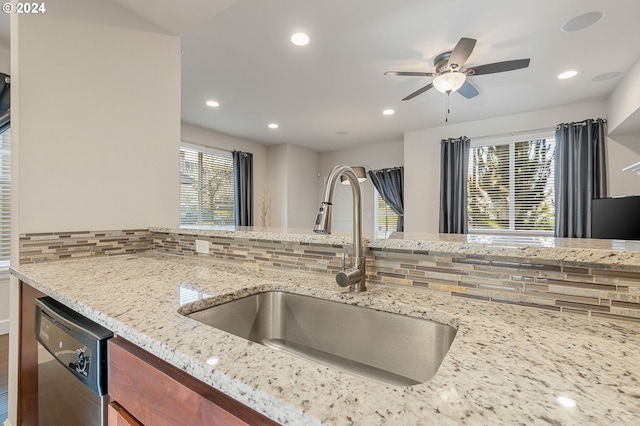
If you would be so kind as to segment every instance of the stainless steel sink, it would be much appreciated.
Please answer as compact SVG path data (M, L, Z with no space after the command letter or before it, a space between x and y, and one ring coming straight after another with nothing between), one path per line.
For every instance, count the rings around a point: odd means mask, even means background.
M455 327L423 319L405 316L286 292L276 291L260 293L185 315L195 320L265 346L292 354L366 378L397 386L410 386L427 381L436 373L456 334Z

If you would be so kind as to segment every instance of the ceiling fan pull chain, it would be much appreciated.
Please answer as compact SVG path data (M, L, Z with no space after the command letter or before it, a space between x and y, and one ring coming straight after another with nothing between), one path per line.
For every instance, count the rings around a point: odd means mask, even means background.
M445 123L448 123L448 116L450 112L450 109L449 104L450 106L450 101L449 96L450 98L450 92L447 92L446 101L446 108Z

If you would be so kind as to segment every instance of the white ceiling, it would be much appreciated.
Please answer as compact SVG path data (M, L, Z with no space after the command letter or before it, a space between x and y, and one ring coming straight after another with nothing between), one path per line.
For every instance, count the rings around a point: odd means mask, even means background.
M110 0L141 16L174 34L182 35L192 29L204 24L220 12L236 2L238 0L191 0L169 1L164 0L160 1L156 0Z
M401 102L402 98L431 81L429 77L383 76L386 70L433 71L433 59L441 52L452 49L461 37L476 38L478 42L466 65L470 66L512 59L531 58L530 68L499 74L470 77L481 95L469 100L455 93L451 97L450 123L463 122L562 105L594 98L605 98L621 79L593 82L593 77L607 72L628 70L640 56L640 0L539 0L533 1L493 0L489 2L473 0L240 0L204 24L183 34L182 81L182 116L185 121L266 144L290 143L324 151L377 142L401 140L403 132L445 124L445 94L431 90L409 101ZM570 33L559 30L562 24L573 17L592 10L604 11L603 19L585 30ZM307 47L295 47L289 40L290 34L300 30L307 32L312 39ZM568 69L580 72L574 79L560 81L555 76ZM210 97L222 105L215 110L203 104ZM396 115L386 117L380 113L386 108L395 109ZM281 127L275 131L267 128L268 122L277 122ZM349 136L335 135L340 131L349 131Z
M452 49L461 37L475 38L478 42L466 65L471 66L513 59L532 58L528 69L469 78L481 94L471 100L452 93L449 123L457 123L569 104L590 99L605 99L623 76L607 81L591 81L600 74L616 71L625 72L640 58L640 0L490 0L212 0L111 0L182 37L182 121L269 145L288 143L325 151L379 142L402 140L402 132L444 125L446 96L433 89L409 101L401 102L403 97L432 81L429 77L383 76L385 70L433 71L432 61L439 53ZM562 32L559 27L570 18L594 10L604 11L604 18L591 27L577 32ZM312 41L305 47L293 46L288 37L299 30L308 33ZM576 78L560 81L555 76L568 69L578 70ZM221 103L219 108L210 108L204 104L211 98ZM382 116L382 109L393 108L396 115ZM271 121L281 125L276 131L266 127ZM335 132L350 132L341 136Z

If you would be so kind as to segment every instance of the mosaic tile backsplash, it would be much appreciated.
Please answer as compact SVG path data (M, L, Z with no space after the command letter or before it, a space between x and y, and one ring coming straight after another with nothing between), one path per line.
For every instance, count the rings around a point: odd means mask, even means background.
M129 230L87 231L36 233L19 234L20 264L25 264L45 261L64 260L75 258L128 254L153 249L153 234L147 229Z
M574 314L587 315L640 322L640 270L617 269L611 265L564 263L556 261L506 259L494 256L470 255L463 253L433 253L426 251L384 248L370 248L367 253L367 279L370 284L413 287L417 291L430 291L475 300L481 303L504 303ZM159 252L185 256L200 256L252 265L323 274L334 274L342 269L343 262L350 263L350 247L319 243L187 234L141 230L27 234L20 236L20 263L28 263L80 257L124 254L153 249ZM209 255L196 253L195 239L209 241Z

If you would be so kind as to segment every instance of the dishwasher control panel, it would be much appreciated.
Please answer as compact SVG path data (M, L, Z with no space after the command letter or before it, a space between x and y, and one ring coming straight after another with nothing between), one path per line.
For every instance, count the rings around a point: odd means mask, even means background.
M45 312L41 312L39 316L40 321L39 324L40 330L38 334L38 339L43 346L58 360L74 372L82 375L88 378L90 371L91 349L74 338L64 326L60 324L53 318Z
M113 333L103 327L50 298L44 298L36 299L36 337L39 342L52 356L98 395L106 394L106 339L112 337Z

